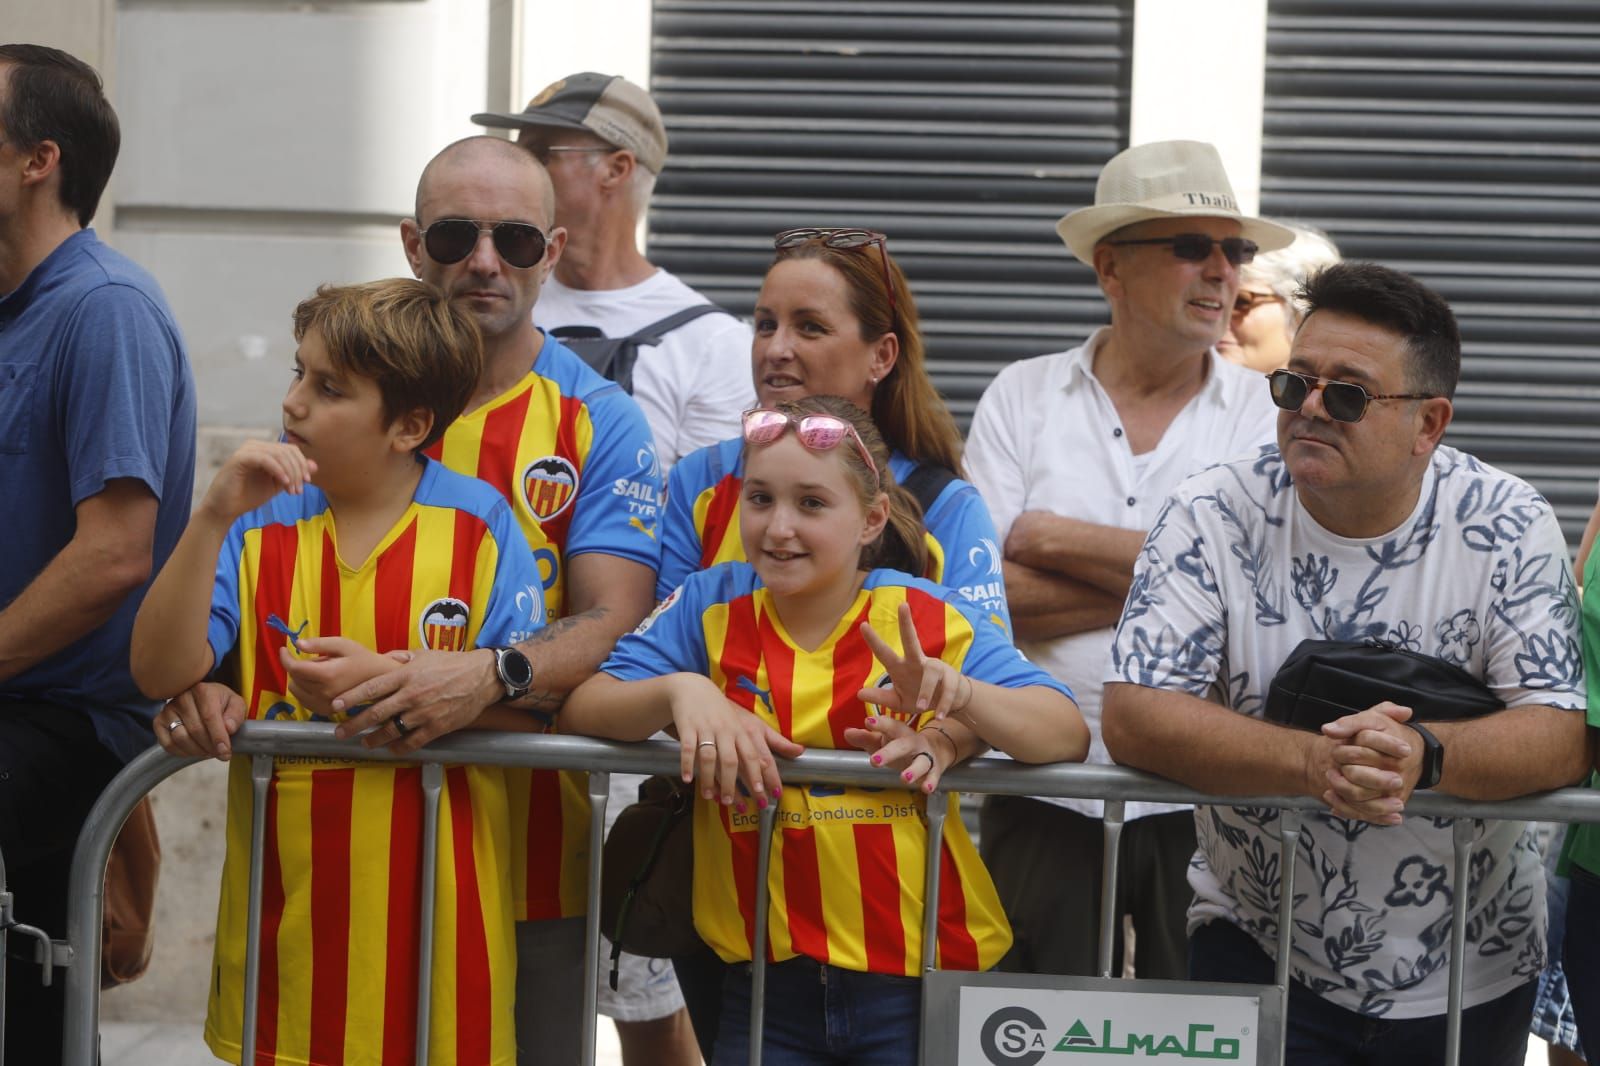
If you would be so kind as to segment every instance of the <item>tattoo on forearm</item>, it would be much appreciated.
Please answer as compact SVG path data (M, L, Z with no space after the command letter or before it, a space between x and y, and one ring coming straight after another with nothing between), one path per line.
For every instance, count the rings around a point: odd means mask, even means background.
M603 607L597 607L581 614L560 618L551 622L528 639L527 644L545 643L556 639L585 623L601 620L609 612Z

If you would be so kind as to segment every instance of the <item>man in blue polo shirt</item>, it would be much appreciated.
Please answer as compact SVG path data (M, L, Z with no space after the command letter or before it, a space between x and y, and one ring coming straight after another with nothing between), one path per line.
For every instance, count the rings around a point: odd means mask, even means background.
M139 694L128 673L128 643L132 621L150 581L174 545L190 511L195 445L195 389L176 322L153 278L102 243L88 226L114 164L120 140L117 118L92 67L58 50L34 45L0 45L0 497L9 509L0 573L0 843L18 918L63 937L69 858L83 819L108 780L150 740L155 704ZM43 989L36 965L8 960L6 1058L12 1062L60 1062L62 975ZM13 953L31 953L32 943L13 937Z

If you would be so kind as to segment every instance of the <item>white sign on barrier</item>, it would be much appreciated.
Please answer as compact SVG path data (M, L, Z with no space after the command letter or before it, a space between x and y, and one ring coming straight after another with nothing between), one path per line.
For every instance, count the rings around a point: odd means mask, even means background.
M1003 1066L1032 1066L1037 1063L1072 1062L1075 1056L1107 1055L1172 1062L1185 1060L1257 1063L1256 1042L1260 1027L1260 1000L1254 997L1193 995L969 986L961 988L957 1062Z

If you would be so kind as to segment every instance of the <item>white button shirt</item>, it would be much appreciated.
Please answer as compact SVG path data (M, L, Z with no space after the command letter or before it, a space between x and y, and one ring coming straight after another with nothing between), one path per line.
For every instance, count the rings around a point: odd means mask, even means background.
M1241 457L1275 441L1276 412L1263 375L1223 360L1213 349L1206 383L1174 419L1155 449L1135 457L1114 405L1093 374L1093 355L1110 334L1102 327L1085 344L1069 351L1018 361L1000 372L985 392L975 412L965 455L968 474L989 506L1002 546L1016 518L1024 511L1040 510L1097 524L1148 531L1167 498L1184 478L1217 463ZM1101 736L1100 716L1104 676L1108 668L1115 626L1051 640L1017 642L1030 659L1070 687L1091 732L1090 763L1111 764ZM1098 819L1104 812L1100 800L1039 798ZM1126 819L1187 809L1177 805L1128 802Z

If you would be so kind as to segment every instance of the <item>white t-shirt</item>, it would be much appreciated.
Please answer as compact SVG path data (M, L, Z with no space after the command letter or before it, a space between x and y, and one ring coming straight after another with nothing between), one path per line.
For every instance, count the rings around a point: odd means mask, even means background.
M1302 639L1381 639L1453 663L1485 681L1508 706L1545 705L1582 712L1585 700L1576 597L1562 535L1548 503L1529 485L1450 447L1436 449L1412 515L1389 534L1361 540L1340 537L1319 526L1301 505L1276 447L1186 480L1153 526L1141 555L1106 679L1187 693L1259 718L1270 679ZM1294 976L1327 1000L1367 1015L1412 1019L1446 1011L1451 898L1452 820L1409 816L1395 828L1307 812L1297 854L1292 963ZM1537 844L1526 822L1476 821L1472 848L1464 1005L1483 1003L1535 978L1544 965L1545 890ZM1234 922L1272 953L1277 937L1279 818L1274 809L1209 806L1196 809L1199 853L1189 875L1197 896L1189 912L1190 927L1218 918Z
M665 475L683 454L739 435L741 413L755 404L751 367L752 329L746 322L731 315L712 313L692 321L667 334L658 346L641 346L633 374L634 394L652 431ZM660 270L636 285L617 290L575 290L550 277L544 284L534 312L535 325L547 330L568 326L593 326L612 338L625 336L663 319L684 308L709 301L666 270Z
M1041 510L1098 524L1147 531L1168 496L1186 476L1214 464L1253 453L1274 440L1276 411L1263 378L1213 354L1205 385L1172 422L1156 449L1134 456L1114 406L1092 372L1094 353L1110 334L1102 328L1082 346L1066 352L1019 361L1004 368L986 390L975 412L965 456L969 476L987 503L1002 546L1016 518L1025 510ZM1103 675L1110 660L1113 626L1052 640L1017 642L1030 659L1071 688L1091 732L1090 763L1111 764L1099 730ZM1099 819L1104 811L1099 800L1037 797ZM1124 815L1129 819L1186 809L1175 805L1129 802Z

